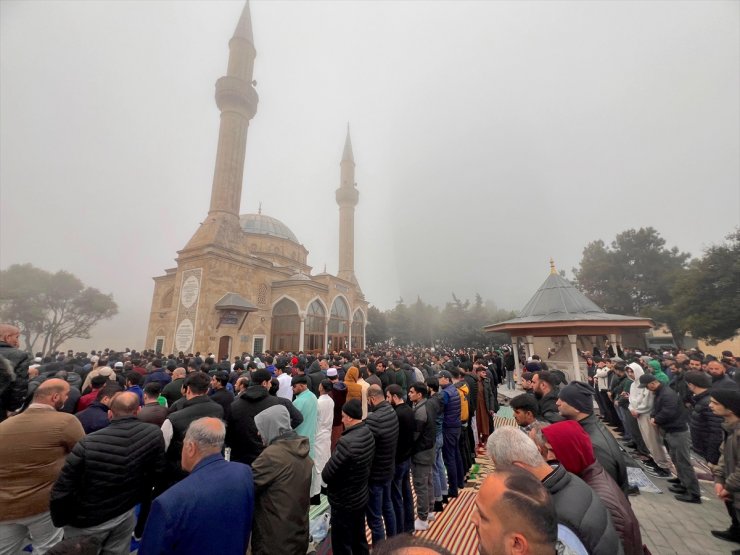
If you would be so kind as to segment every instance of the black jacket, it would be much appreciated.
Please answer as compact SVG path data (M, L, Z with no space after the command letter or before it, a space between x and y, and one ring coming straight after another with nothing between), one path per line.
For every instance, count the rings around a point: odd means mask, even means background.
M86 436L79 441L68 456L61 472L52 489L50 507L53 524L58 527L69 525L80 528L95 526L122 514L151 496L153 486L164 470L164 441L160 429L151 424L139 421L135 416L114 418L108 427Z
M565 420L560 414L556 404L558 397L558 392L554 390L545 395L540 399L538 399L538 403L541 417L549 423L555 423Z
M152 402L144 405L140 410L137 416L139 420L153 424L161 428L162 425L167 418L168 414L168 408L158 403L160 402Z
M257 458L264 448L254 421L254 417L267 408L280 404L276 397L269 395L268 390L261 385L250 385L244 394L233 401L227 423L225 443L231 448L231 461L240 462L246 464L250 464Z
M405 403L392 406L398 418L398 427L399 429L395 460L398 463L405 461L411 456L414 443L414 433L416 428L416 424L413 409Z
M367 414L366 424L375 438L375 452L369 481L383 483L392 479L395 471L395 457L399 431L398 419L394 410L387 401L383 401Z
M704 392L693 396L694 403L690 417L689 423L691 435L692 446L694 450L702 456L709 462L713 464L717 464L720 456L720 447L724 439L724 435L722 426L723 422L723 418L715 414L709 406L710 396L710 390Z
M582 480L576 476L566 471L562 465L556 463L553 472L546 477L542 482L551 495L555 506L558 522L565 525L577 535L590 555L612 555L623 554L623 549L607 510L595 492Z
M188 427L194 420L204 417L213 417L223 419L223 410L220 405L212 401L205 395L200 395L185 401L180 409L175 412L169 414L168 419L172 423L173 434L168 448L166 452L167 472L167 482L171 485L187 476L181 467L181 456L184 438Z
M224 411L224 420L228 420L230 409L230 407L234 400L234 394L229 391L226 387L222 388L214 391L212 395L210 395L210 399L215 402L221 405Z
M677 393L665 385L661 385L658 389L654 391L654 403L651 415L657 425L666 433L679 432L687 431L688 412L680 402Z
M470 419L474 418L477 408L479 390L478 392L478 382L477 377L471 374L466 373L463 378L469 389L468 401L469 409L469 415Z
M435 454L434 449L437 429L436 420L436 403L432 402L428 399L423 399L415 404L413 408L415 423L414 439L411 451L414 463L430 465L433 464Z
M6 411L13 411L19 409L23 404L26 395L28 382L28 370L31 360L31 355L23 350L12 347L10 344L0 341L0 354L6 361L0 360L0 422L6 418Z
M625 493L629 487L625 459L619 445L614 437L597 418L594 414L592 414L578 422L588 434L592 443L595 458L599 461L606 471L614 480Z
M361 422L343 432L338 441L334 452L322 471L322 480L327 484L329 501L333 509L344 510L355 510L364 508L368 500L368 483L375 451L375 441L372 433L365 423Z
M722 376L718 378L712 377L712 388L721 389L738 390L738 383L734 379L730 378L727 374L723 374Z

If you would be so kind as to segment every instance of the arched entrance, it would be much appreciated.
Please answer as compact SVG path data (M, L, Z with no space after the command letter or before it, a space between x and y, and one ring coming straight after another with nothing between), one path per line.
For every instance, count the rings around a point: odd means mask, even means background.
M281 351L292 351L297 352L299 348L300 320L298 310L298 306L290 299L284 298L277 303L273 308L272 324L270 349Z
M341 297L337 297L334 301L332 305L328 327L328 341L330 342L328 346L329 350L343 350L349 348L348 342L349 336L349 308L345 300Z
M318 351L323 353L325 348L326 312L323 305L316 299L309 306L307 312L305 321L304 342L304 351Z
M223 356L229 357L231 352L232 338L231 336L222 336L219 341L218 356L218 361L220 361L225 357Z

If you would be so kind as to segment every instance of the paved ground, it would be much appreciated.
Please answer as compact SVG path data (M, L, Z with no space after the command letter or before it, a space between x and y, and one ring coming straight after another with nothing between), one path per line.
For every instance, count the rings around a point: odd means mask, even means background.
M723 503L714 495L712 482L701 480L702 498L702 505L683 503L675 499L672 493L668 491L668 482L664 479L649 476L650 480L664 493L643 493L630 497L631 504L641 526L643 541L654 555L684 555L688 554L705 555L726 555L735 550L740 550L740 544L722 541L712 536L709 530L723 530L729 527L730 521ZM499 388L499 395L508 398L521 394L522 390L512 391Z

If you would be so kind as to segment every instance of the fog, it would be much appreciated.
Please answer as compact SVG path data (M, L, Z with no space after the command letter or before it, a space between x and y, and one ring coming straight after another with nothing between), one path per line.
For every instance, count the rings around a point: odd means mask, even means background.
M443 304L452 292L469 299L477 292L504 308L518 310L547 276L550 256L570 275L588 241L610 240L624 229L652 225L672 245L696 255L740 224L740 5L736 2L631 2L253 1L251 7L256 50L255 77L261 102L249 129L241 213L261 211L286 223L308 250L314 273L338 270L338 208L334 199L346 126L350 122L360 200L356 210L356 274L368 301L385 310L399 298ZM88 284L115 295L120 315L95 327L93 339L74 343L73 348L143 347L154 276L175 265L173 260L208 212L219 121L213 83L225 73L230 39L243 6L242 1L34 1L0 1L0 267L27 262L51 271L68 269Z

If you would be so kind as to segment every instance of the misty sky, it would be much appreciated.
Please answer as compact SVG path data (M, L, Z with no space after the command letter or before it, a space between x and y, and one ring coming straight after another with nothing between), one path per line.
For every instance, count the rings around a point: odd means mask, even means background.
M334 198L346 125L351 124L360 201L356 211L356 274L370 303L389 309L399 297L443 304L453 291L464 299L478 293L507 309L519 310L548 274L550 256L570 274L587 242L601 238L608 242L626 228L653 225L672 245L696 255L740 224L740 2L627 2L253 1L251 5L257 55L255 73L260 101L248 138L241 212L262 212L285 222L307 248L314 272L336 272L338 211ZM0 267L29 262L51 271L65 269L116 298L121 314L96 328L93 339L71 347L143 347L154 277L169 268L208 211L220 116L213 98L215 81L225 73L230 39L242 8L242 1L4 1L0 2Z

